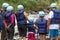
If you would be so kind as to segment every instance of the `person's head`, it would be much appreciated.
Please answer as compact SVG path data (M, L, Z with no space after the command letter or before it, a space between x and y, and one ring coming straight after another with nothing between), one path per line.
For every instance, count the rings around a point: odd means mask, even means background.
M17 7L18 13L22 13L24 10L24 6L22 5L18 5Z
M44 11L39 11L39 16L40 18L44 18L45 14Z
M13 11L13 7L12 6L8 6L6 9L7 12L12 12Z
M10 5L7 3L3 3L2 6L3 10L7 10L5 9Z
M57 8L57 4L56 3L52 3L50 6L50 9L51 7L53 11L54 10Z
M19 11L22 10L24 10L24 6L22 5L18 5L17 8Z
M27 19L31 22L34 22L34 17L30 17Z

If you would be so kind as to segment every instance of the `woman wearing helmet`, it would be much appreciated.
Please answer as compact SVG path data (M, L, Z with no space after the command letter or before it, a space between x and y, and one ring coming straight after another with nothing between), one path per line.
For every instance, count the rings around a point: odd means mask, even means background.
M46 40L47 28L47 21L48 20L44 19L45 13L42 11L39 12L39 17L36 21L36 26L38 27L39 37L40 35L40 40Z
M26 40L27 29L27 25L26 25L28 17L27 18L27 14L28 13L24 12L24 8L23 5L18 5L17 8L18 9L16 15L15 13L17 21L17 22L19 33L19 40L23 40L21 39Z
M8 6L6 10L8 11L5 13L3 22L6 32L5 30L6 34L4 35L6 35L6 39L3 40L13 40L14 30L14 22L15 18L14 20L13 8L12 6Z
M4 18L4 13L6 12L6 8L10 5L7 3L3 3L2 6L1 13L3 18L1 20L5 19ZM5 40L4 39L6 35L4 34L6 34L4 24L2 27L1 39L1 40Z

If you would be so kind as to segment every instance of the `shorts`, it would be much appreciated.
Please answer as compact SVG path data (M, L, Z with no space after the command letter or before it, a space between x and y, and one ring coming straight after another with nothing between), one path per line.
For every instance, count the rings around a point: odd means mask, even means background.
M43 32L38 30L40 36L41 35L46 35L47 34L47 30L43 31Z
M35 36L34 32L30 32L30 34L28 31L28 40L35 40Z
M47 33L39 33L39 35L47 35Z
M20 36L25 37L26 37L27 33L27 26L25 25L18 25L19 36L22 37Z
M50 36L51 38L58 37L58 29L50 29Z
M14 26L9 27L11 28L6 29L6 34L8 35L8 39L13 40L14 32Z

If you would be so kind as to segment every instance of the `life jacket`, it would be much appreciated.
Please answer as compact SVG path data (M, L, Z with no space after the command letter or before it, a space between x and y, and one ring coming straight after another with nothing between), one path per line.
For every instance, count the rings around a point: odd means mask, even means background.
M47 23L46 25L47 21L45 19L39 20L41 19L37 19L36 21L36 25L37 23L39 33L44 33L45 32L47 27L46 28Z
M26 24L26 19L24 15L24 11L20 12L19 12L14 15L16 15L17 23L18 25L22 24Z
M0 30L2 30L2 24L3 26L2 21L2 15L0 13Z
M53 10L53 14L54 13L52 20L51 18L51 24L59 24L60 22L60 10Z
M30 32L34 32L35 31L34 28L34 23L29 21L29 23L27 23L28 31Z
M2 24L2 14L0 14L0 27Z
M7 24L9 25L11 21L9 20L11 20L10 17L12 14L9 12L8 11L5 15L5 19ZM15 17L14 19L14 23L12 25L16 26L15 25Z

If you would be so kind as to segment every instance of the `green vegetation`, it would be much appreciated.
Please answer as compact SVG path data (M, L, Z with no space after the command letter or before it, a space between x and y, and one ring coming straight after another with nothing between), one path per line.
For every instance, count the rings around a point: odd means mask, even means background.
M39 8L48 8L51 3L56 2L60 7L60 0L0 0L0 8L2 4L2 3L6 2L13 6L15 10L16 8L17 10L17 5L21 4L24 5L26 11L31 12L29 11L33 10L37 11L41 9Z

